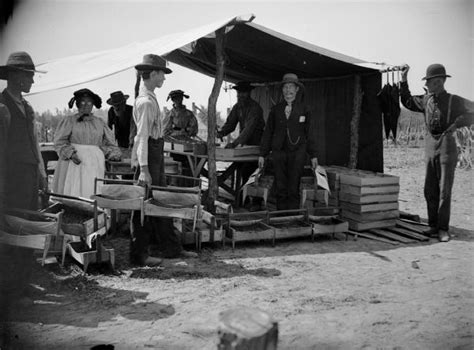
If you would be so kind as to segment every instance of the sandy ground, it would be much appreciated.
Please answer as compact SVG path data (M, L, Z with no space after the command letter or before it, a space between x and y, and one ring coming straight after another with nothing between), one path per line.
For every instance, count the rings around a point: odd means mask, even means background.
M117 274L104 274L95 267L85 278L73 263L61 268L56 264L35 268L36 293L33 306L19 309L12 317L12 343L21 348L48 349L87 349L94 345L107 343L115 345L115 349L217 349L218 312L240 305L255 307L270 312L279 324L279 349L474 349L474 283L472 213L474 193L472 171L458 170L455 181L451 232L456 232L456 238L448 243L439 243L433 239L428 243L394 245L363 239L345 241L343 236L321 237L313 243L306 239L278 242L275 248L268 243L238 245L236 250L206 247L198 259L167 260L162 268L130 268L127 263L127 239L118 237L112 242L119 257ZM400 150L391 149L386 152L386 172L401 177L400 210L426 217L426 208L422 193L424 174L422 149Z

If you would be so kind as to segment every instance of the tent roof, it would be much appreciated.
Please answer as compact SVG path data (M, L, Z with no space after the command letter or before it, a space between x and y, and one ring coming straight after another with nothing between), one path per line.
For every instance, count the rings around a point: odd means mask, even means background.
M140 62L140 58L149 52L165 56L169 61L213 77L215 73L215 30L226 26L225 51L226 63L224 80L232 82L246 80L254 82L265 82L278 81L284 73L290 71L302 78L334 77L358 73L368 73L376 70L370 63L307 43L251 22L254 15L229 18L190 30L164 36L145 42L132 44L114 49L71 56L54 60L38 65L38 69L46 71L49 73L35 77L36 82L32 89L31 94L60 89L81 84L109 76L131 68Z

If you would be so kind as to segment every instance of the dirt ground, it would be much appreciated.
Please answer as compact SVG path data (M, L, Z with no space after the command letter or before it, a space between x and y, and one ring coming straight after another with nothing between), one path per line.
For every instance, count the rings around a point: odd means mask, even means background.
M313 243L306 239L277 242L274 248L270 243L238 244L237 249L206 247L198 259L166 260L161 268L130 268L127 261L128 243L125 237L111 240L118 256L118 274L104 273L94 266L85 278L78 267L71 263L62 268L55 264L35 267L34 283L36 292L33 306L19 309L12 315L12 343L21 348L44 349L87 349L96 344L112 344L118 349L216 349L218 340L218 316L220 312L238 305L254 307L268 312L279 322L279 349L474 349L474 288L473 172L458 169L454 185L451 225L456 238L446 244L433 239L428 243L394 245L363 239L345 241L344 236L321 237ZM397 149L390 147L385 152L386 173L400 176L400 210L426 218L426 208L423 196L424 165L422 149Z

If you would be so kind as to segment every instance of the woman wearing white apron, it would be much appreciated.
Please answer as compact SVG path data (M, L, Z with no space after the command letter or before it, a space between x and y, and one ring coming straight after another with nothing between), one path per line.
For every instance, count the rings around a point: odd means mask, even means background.
M100 109L102 101L100 97L88 89L82 89L74 92L74 96L69 102L69 108L72 108L75 101L78 109L78 113L67 117L62 120L55 132L54 145L59 157L53 180L53 193L89 198L94 194L94 178L104 178L105 166L105 158L112 160L120 160L121 154L112 131L103 120L92 114L93 106Z

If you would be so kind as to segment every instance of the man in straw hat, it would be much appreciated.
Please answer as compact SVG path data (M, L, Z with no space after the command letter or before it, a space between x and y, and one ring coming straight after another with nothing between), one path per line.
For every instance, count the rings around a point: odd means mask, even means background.
M34 112L30 104L22 97L22 93L28 93L34 81L33 76L37 71L29 54L25 52L14 52L8 57L6 65L0 66L0 79L7 81L7 87L0 95L0 231L5 228L5 210L9 208L36 210L38 205L38 192L39 188L47 189L47 179L36 136ZM14 301L9 297L20 298L26 290L33 261L32 251L24 248L6 246L0 244L0 301L0 315L7 317L7 311L4 307L10 307L9 302Z
M152 54L148 54L143 57L143 62L135 66L137 72L136 97L133 109L133 117L137 127L137 132L132 153L132 161L137 167L138 182L142 185L166 185L164 173L164 157L163 150L164 144L163 135L164 127L159 105L154 92L155 88L161 88L165 79L165 75L173 72L166 66L166 62L162 57ZM174 231L173 220L153 217L146 218L144 226L141 225L140 216L137 212L133 214L133 229L130 253L132 261L140 265L155 266L161 264L161 259L149 255L148 251L151 235L154 234L159 243L164 257L169 258L182 256L187 257L196 257L195 253L184 251L178 238ZM144 81L140 87L140 79Z
M402 80L400 90L402 104L412 111L424 113L426 128L427 129L425 147L426 171L424 193L427 204L429 229L425 231L425 235L438 237L439 241L446 242L450 240L449 227L451 198L451 194L458 154L455 138L453 132L458 128L474 124L474 106L473 102L456 95L447 93L444 86L448 75L444 66L440 64L433 64L427 67L426 74L424 78L427 92L423 95L411 96L408 85L407 77L410 67L406 64L402 70Z
M316 147L313 130L314 124L309 108L296 99L298 92L304 88L296 74L288 73L283 76L281 86L284 100L272 107L267 120L261 144L260 156L258 161L261 168L264 166L265 158L271 151L275 175L277 210L299 209L300 204L300 197L299 190L301 177L309 154L313 168L317 168Z
M110 94L110 98L106 101L111 107L108 112L108 127L114 130L114 131L117 142L122 151L125 155L129 153L128 149L133 145L133 140L136 134L136 127L133 118L133 107L126 102L130 95L126 95L121 91L115 91Z

